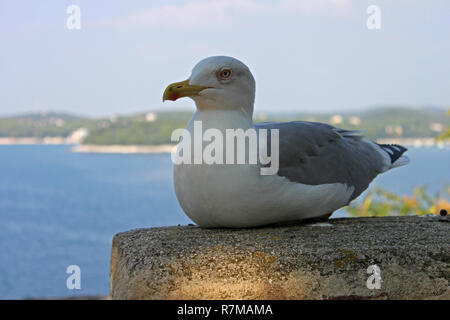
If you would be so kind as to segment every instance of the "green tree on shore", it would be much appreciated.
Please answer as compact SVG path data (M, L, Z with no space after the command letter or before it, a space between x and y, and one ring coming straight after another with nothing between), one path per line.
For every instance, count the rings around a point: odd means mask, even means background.
M449 127L446 131L437 137L437 140L441 141L448 140L450 139L450 129ZM448 109L447 110L447 116L450 116L450 108Z

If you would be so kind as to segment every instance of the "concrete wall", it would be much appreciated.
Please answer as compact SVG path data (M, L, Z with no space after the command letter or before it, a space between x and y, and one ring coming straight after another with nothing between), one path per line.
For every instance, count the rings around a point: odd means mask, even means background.
M405 217L336 219L323 223L264 228L232 230L228 229L202 229L192 226L140 229L119 233L114 237L111 255L111 295L113 299L362 299L450 299L449 279L450 271L449 222L448 217ZM368 267L375 265L380 268L380 289L366 287L368 278L377 276ZM376 287L377 280L368 282Z

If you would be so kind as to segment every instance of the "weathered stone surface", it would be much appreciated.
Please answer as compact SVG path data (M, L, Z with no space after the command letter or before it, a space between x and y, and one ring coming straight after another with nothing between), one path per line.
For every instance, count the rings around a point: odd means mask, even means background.
M389 217L380 218L336 219L320 224L310 224L250 229L203 229L192 226L168 227L131 230L114 236L111 257L111 295L113 299L331 299L354 298L405 299L450 299L449 280L450 276L449 217ZM381 289L367 289L366 282L369 276L366 268L375 264L381 268Z

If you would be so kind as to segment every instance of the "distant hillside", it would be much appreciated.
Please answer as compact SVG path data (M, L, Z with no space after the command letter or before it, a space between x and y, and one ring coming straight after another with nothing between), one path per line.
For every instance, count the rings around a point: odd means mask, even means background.
M447 130L445 131L437 137L438 140L445 141L450 140L450 127L447 127ZM450 118L450 109L448 109L447 112L447 116L449 116Z
M192 112L153 112L145 114L128 117L121 117L110 119L104 126L93 129L89 135L84 141L84 144L91 144L110 145L114 144L125 145L147 145L170 144L172 131L178 128L184 128L192 115Z
M435 137L444 131L450 124L450 117L446 116L445 110L435 109L424 109L381 107L383 108L372 109L359 112L332 113L322 114L301 114L292 116L288 118L284 117L268 117L269 120L282 121L292 121L293 118L300 120L323 122L339 127L355 130L365 130L364 134L367 138L372 139L398 137Z
M83 144L106 145L118 144L123 145L154 145L171 143L170 139L172 131L177 128L184 128L193 112L186 112L174 111L172 112L152 112L132 115L114 116L107 118L94 119L61 113L37 113L5 118L0 118L0 137L67 137L75 130L81 128L88 128L89 134ZM286 114L256 114L254 120L258 122L267 121L286 121L301 120L323 122L348 129L365 130L365 136L370 139L408 137L436 137L443 134L449 127L450 117L446 115L445 110L433 108L423 109L382 107L374 109L352 112L317 114L310 113Z
M67 137L72 132L80 127L84 127L88 129L92 129L96 127L96 121L88 118L85 118L64 113L50 113L43 112L39 113L32 113L2 118L0 118L0 137L33 137L37 138L50 137Z

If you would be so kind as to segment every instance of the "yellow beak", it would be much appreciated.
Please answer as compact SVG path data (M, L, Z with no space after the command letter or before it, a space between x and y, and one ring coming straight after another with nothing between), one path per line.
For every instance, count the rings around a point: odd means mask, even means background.
M182 97L189 97L198 95L200 91L211 87L209 87L192 85L189 84L189 79L184 81L171 84L165 89L163 96L163 101L168 100L174 101Z

